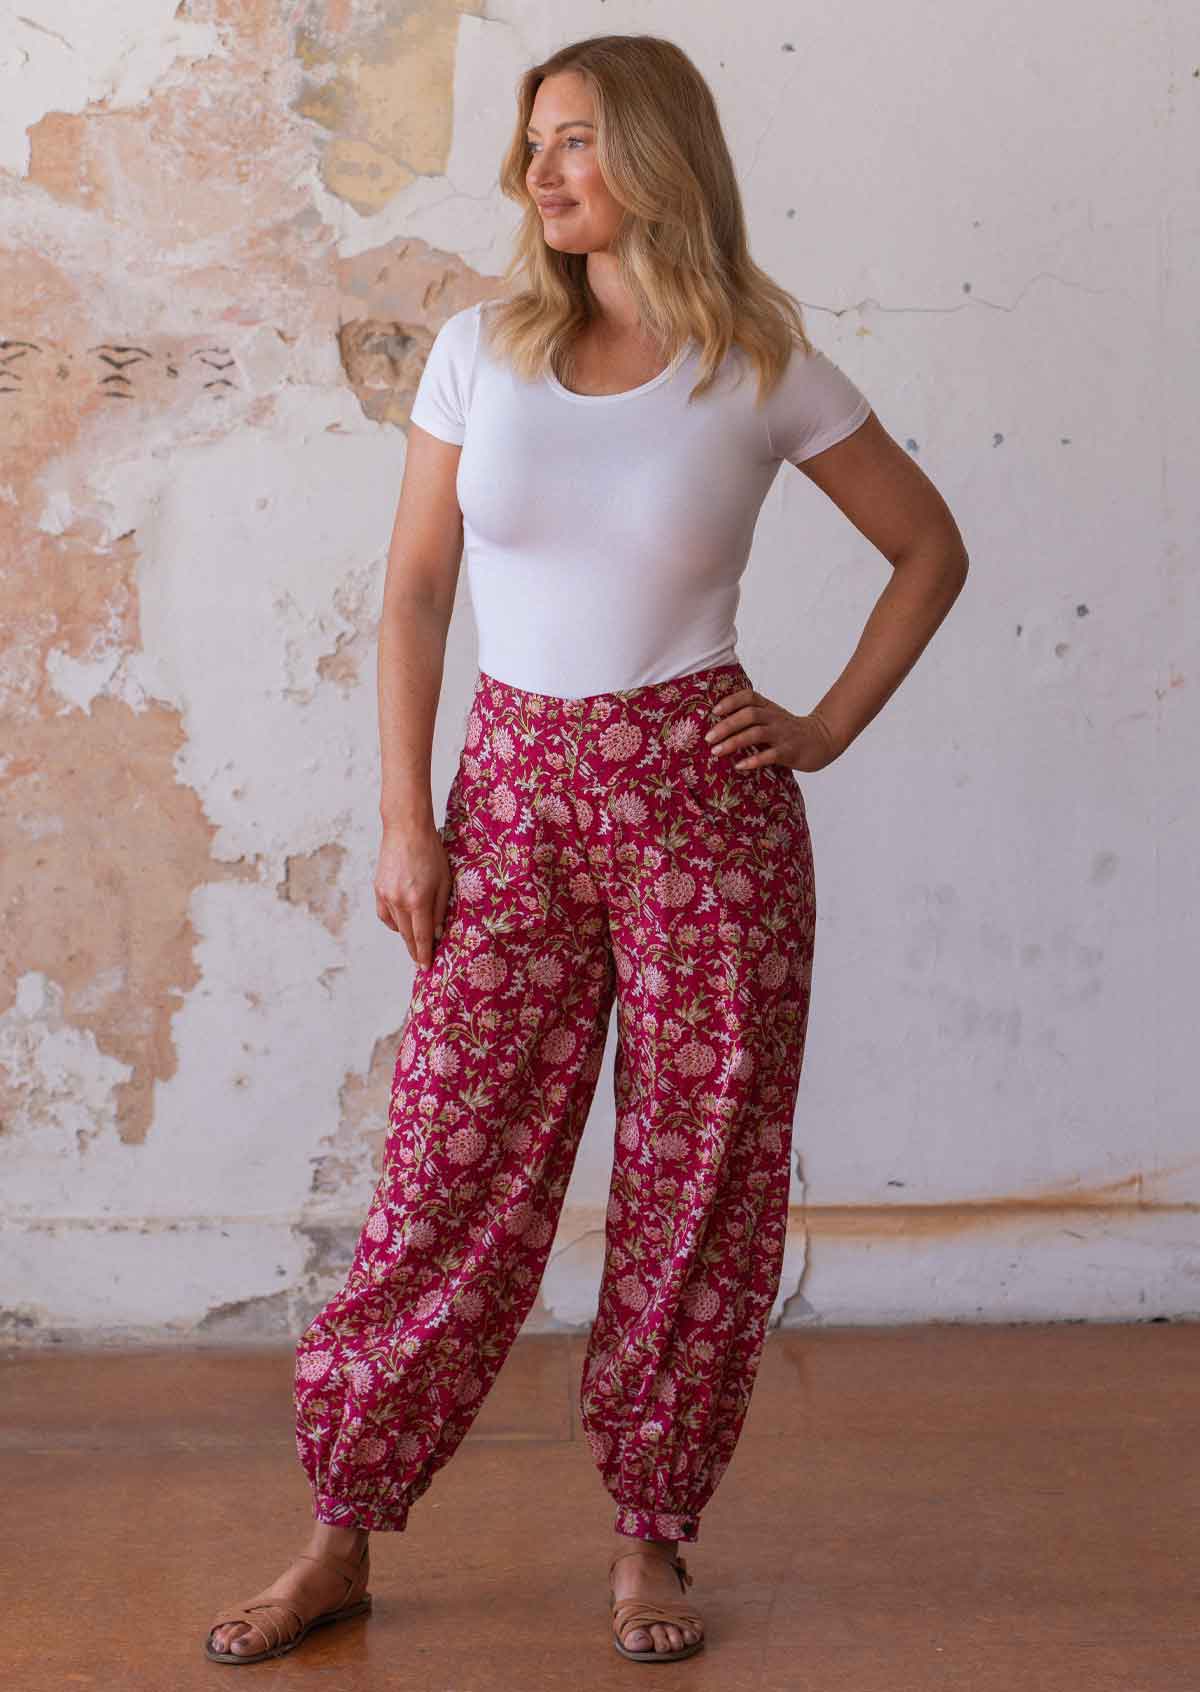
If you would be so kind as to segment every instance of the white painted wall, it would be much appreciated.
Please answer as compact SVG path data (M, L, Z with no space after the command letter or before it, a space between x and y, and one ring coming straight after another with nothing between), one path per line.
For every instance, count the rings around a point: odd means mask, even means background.
M515 212L493 187L521 66L589 31L653 31L681 42L713 84L740 172L756 259L805 302L810 333L870 396L883 423L935 479L965 532L973 569L951 617L883 714L831 769L802 779L817 861L818 935L812 1011L796 1127L796 1222L776 1312L789 1324L972 1319L1195 1317L1200 1311L1200 1142L1194 1073L1200 914L1197 694L1200 689L1198 299L1200 44L1192 6L1100 3L796 7L756 0L752 31L718 5L495 2L459 22L452 150L443 176L419 178L373 218L355 212L311 177L307 192L346 256L404 237L446 250L486 277L504 269ZM157 1089L155 1126L143 1144L121 1144L107 1117L113 1062L56 1019L54 983L30 971L0 1029L0 1056L21 1088L56 1106L14 1115L6 1141L4 1298L16 1336L284 1337L338 1273L313 1242L351 1238L374 1182L315 1199L311 1172L340 1115L339 1090L402 1017L413 973L405 948L373 916L377 778L372 664L351 693L314 685L314 662L337 638L339 587L377 597L404 448L398 431L365 420L326 343L311 345L305 386L261 373L270 415L217 440L172 440L166 453L93 456L85 471L112 537L139 528L142 650L90 677L63 672L63 709L86 709L90 688L172 702L187 723L180 777L201 792L221 860L262 854L263 880L209 884L193 900L203 977L173 1021L179 1071ZM760 518L739 621L741 655L761 689L797 711L814 705L850 655L888 567L801 474L784 467ZM73 37L72 73L4 26L4 193L21 195L24 124L118 86L151 100L178 54L206 49L208 24L171 25L174 7L115 0L101 32L75 7L22 0L22 15ZM553 1323L584 1324L594 1308L611 1143L615 1030L542 1292ZM345 846L350 917L339 936L272 892L286 857L334 839ZM439 800L449 786L476 667L465 579L451 634L434 767ZM117 64L120 42L140 43L136 73ZM42 522L62 518L51 477Z

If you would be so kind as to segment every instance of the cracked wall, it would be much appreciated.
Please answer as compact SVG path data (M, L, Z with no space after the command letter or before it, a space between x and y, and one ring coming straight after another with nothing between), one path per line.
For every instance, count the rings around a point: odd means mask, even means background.
M107 9L25 0L0 39L0 601L1 1099L7 1230L1 1331L23 1344L82 1337L286 1338L340 1282L377 1175L412 963L373 911L377 770L373 641L410 401L433 335L448 314L498 291L516 213L494 187L520 68L562 39L545 7L442 0L119 0ZM1029 55L1016 17L828 16L806 47L786 13L764 7L753 39L731 44L717 9L662 5L650 26L595 3L571 15L571 31L651 27L684 43L713 83L741 177L756 259L804 300L811 334L860 382L893 435L932 472L959 517L976 565L967 594L913 676L843 761L803 782L816 843L819 931L787 1250L774 1322L1194 1314L1200 1270L1189 1011L1199 921L1194 872L1197 633L1194 191L1198 99L1179 0L1135 24L1114 4L1056 11ZM739 618L739 644L765 692L802 711L848 658L884 576L877 558L800 475L782 475L763 508ZM612 1129L612 1041L529 1330L586 1326L599 1282ZM449 785L476 654L466 603L452 623L434 762L437 800ZM925 90L920 111L896 97L895 65L907 55Z

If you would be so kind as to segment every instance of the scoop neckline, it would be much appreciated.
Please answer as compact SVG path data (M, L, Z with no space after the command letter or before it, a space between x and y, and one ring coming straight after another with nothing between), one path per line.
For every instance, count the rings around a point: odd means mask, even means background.
M549 369L544 374L544 379L553 392L570 401L587 405L598 405L629 400L657 388L676 374L694 345L690 337L666 367L646 382L630 389L608 394L581 394L565 387Z

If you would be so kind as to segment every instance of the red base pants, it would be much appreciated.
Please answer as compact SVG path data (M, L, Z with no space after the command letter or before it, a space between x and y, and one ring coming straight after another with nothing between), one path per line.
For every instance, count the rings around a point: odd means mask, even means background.
M613 1000L617 1006L614 1154L597 1316L589 1332L579 1403L586 1438L624 1535L690 1541L740 1435L781 1275L788 1209L792 1130L809 1006L815 915L812 851L800 786L785 764L736 769L748 749L717 756L704 738L716 700L754 685L738 662L631 689L577 698L533 694L479 672L441 834L455 882L430 967L418 968L399 1046L380 1177L344 1285L302 1332L295 1356L296 1441L320 1522L396 1531L470 1427L537 1295L601 1066Z

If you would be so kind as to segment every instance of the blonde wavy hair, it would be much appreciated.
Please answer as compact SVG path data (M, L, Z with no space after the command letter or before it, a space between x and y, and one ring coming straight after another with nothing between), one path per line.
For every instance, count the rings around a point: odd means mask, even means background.
M755 264L749 253L741 195L713 95L691 59L674 42L648 35L601 35L573 42L524 72L518 85L518 110L514 134L498 178L503 193L526 209L502 283L524 285L486 302L489 341L526 380L550 370L568 386L574 378L574 340L594 315L594 299L587 283L587 255L559 252L546 244L541 217L526 184L528 161L526 133L539 83L555 73L577 71L591 88L595 106L598 166L607 188L626 213L610 249L646 330L661 344L670 362L694 336L701 354L701 375L688 400L709 390L732 346L741 347L758 372L759 402L777 385L797 344L811 352L800 302Z

